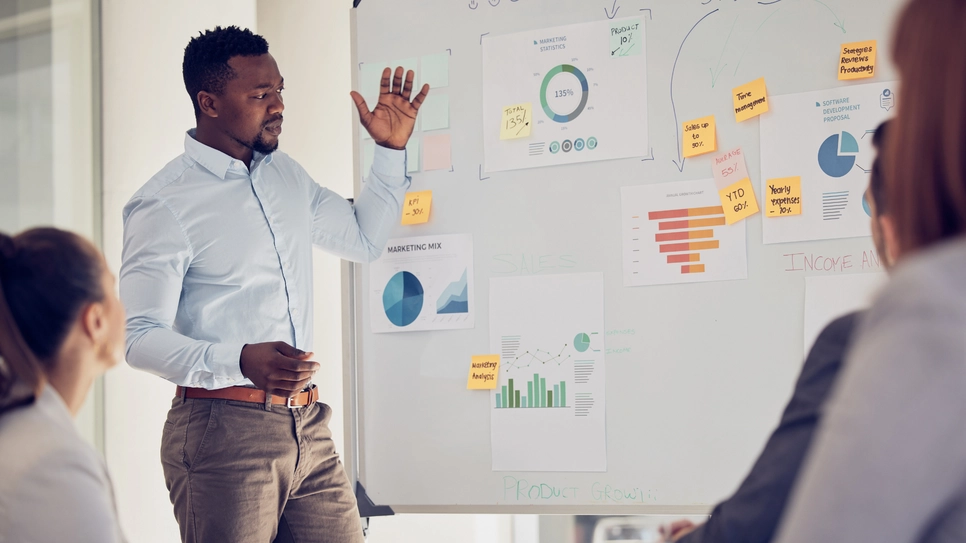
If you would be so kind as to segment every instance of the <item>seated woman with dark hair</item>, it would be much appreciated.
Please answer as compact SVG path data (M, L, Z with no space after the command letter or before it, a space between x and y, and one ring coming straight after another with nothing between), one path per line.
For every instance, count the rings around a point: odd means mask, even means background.
M95 378L123 358L125 312L115 292L114 279L100 253L92 244L75 234L51 228L33 229L12 237L0 232L0 460L0 540L14 542L115 542L124 540L119 527L110 482L102 459L80 436L72 420L81 408Z

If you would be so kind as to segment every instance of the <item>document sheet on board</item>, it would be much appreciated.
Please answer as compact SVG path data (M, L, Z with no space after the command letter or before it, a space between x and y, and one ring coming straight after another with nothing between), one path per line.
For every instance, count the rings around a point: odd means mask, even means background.
M473 328L475 311L473 268L473 247L472 236L467 234L454 234L390 239L382 256L370 264L370 306L371 324L373 333L460 329Z
M804 351L806 356L823 329L834 320L850 312L867 309L872 303L876 295L886 282L887 274L879 272L830 276L814 276L805 278L804 329Z
M647 66L645 50L645 22L640 16L532 30L507 35L485 36L482 40L484 170L488 172L644 156L649 153L647 122Z
M603 273L587 273L490 279L490 345L492 352L501 354L497 388L490 394L492 469L498 471L606 472L604 304Z
M871 236L869 218L870 208L864 197L876 152L872 144L874 132L881 122L895 114L897 82L886 82L849 86L820 91L771 97L771 112L761 117L760 124L762 197L768 199L768 179L800 177L801 189L801 213L796 216L763 219L763 244Z

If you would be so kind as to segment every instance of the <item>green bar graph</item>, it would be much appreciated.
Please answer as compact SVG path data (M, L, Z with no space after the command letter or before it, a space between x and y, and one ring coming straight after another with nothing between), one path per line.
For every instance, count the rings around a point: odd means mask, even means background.
M514 384L518 379L507 379L507 385L502 385L501 392L497 394L497 408L568 408L566 380L552 385L551 390L547 390L546 378L537 373L532 373L532 380L528 380L525 391L520 383Z

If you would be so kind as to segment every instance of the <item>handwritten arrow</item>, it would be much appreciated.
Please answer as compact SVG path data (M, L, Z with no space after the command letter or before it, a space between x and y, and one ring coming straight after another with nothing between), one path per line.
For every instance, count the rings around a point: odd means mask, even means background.
M845 24L844 19L840 19L837 15L828 5L823 2L819 0L813 0L826 8L834 16L837 21L833 24L841 29L843 33L846 33Z
M477 0L471 0L469 4L469 8L473 10L477 9L478 7L478 5Z
M712 84L712 88L715 88L716 81L720 74L727 65L727 63L723 66L721 66L721 61L726 50L729 41L737 22L738 16L736 16L733 25L725 42L722 47L722 51L717 64L714 69L708 68L711 73Z
M617 6L617 0L614 0L614 3L610 11L605 7L604 9L605 13L608 19L613 19L616 15L619 10L619 6Z
M676 138L675 139L675 146L677 149L678 157L677 161L672 160L679 172L683 172L686 159L682 157L682 147L680 134L681 126L678 120L674 98L673 90L674 76L676 71L676 67L685 43L693 31L701 22L714 13L718 12L720 9L715 9L704 16L696 22L686 35L683 40L676 57L672 68L672 72L670 82L670 96L675 125Z
M479 168L479 180L486 180L490 178L488 177L483 177L482 174L482 165L480 165Z

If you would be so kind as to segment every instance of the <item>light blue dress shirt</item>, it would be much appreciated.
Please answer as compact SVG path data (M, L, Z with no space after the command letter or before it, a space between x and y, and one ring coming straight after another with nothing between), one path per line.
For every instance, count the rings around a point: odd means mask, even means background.
M119 280L120 295L127 309L127 362L134 367L153 373L179 385L215 389L253 383L242 375L239 362L243 345L281 340L307 352L313 350L313 275L312 244L349 261L368 262L379 257L397 220L410 179L406 174L406 152L377 147L371 172L354 204L315 183L300 165L284 153L255 154L250 170L245 164L194 139L193 129L185 137L185 153L168 164L136 193L123 209L124 242Z

